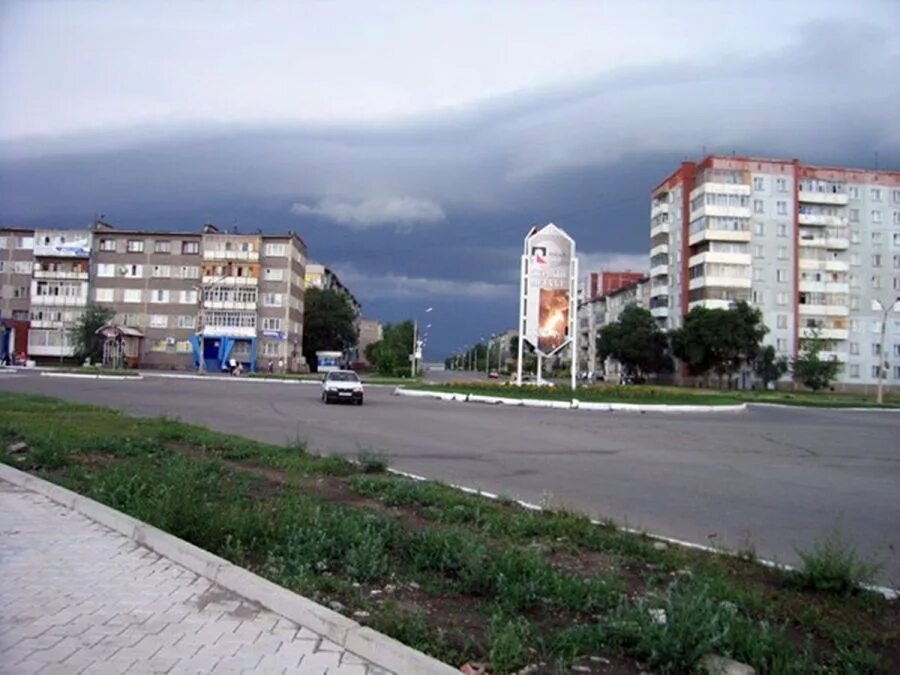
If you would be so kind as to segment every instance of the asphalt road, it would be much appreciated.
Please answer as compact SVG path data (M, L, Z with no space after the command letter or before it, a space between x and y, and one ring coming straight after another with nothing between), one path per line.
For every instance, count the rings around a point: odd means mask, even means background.
M75 401L111 405L137 415L166 414L226 431L276 443L302 438L317 452L353 455L365 447L389 454L393 467L437 479L611 518L631 527L699 543L743 547L751 544L760 556L796 563L796 547L808 547L837 525L860 551L885 563L879 582L900 587L900 535L900 412L848 412L756 406L743 413L649 414L527 409L393 397L391 388L368 387L365 407L322 405L316 384L278 384L244 380L229 382L150 378L133 382L51 378L30 374L0 375L0 389L54 395Z

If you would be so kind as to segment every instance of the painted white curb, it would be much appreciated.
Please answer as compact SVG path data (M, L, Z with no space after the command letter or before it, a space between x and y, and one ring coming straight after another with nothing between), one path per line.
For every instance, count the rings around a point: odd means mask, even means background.
M128 537L140 544L223 587L320 634L362 658L397 673L430 673L450 675L459 671L370 628L279 586L196 546L86 497L0 462L0 478L20 487L40 494L103 525Z
M504 397L419 390L397 387L394 391L394 395L450 401L475 402L488 404L526 407L613 412L656 412L677 413L718 412L741 412L747 409L747 403L731 405L679 405L657 404L604 403L588 402L574 399L570 401Z
M819 410L833 412L877 412L896 413L900 412L900 407L891 408L861 407L839 407L809 406L793 405L776 403L758 402L752 402L748 405L756 407L772 407L782 409L795 409L800 408L808 410Z
M643 536L649 539L717 555L736 556L740 554L729 550L696 543L627 527L617 526L618 531L630 534ZM870 584L862 584L860 588L880 594L888 600L895 600L900 598L900 589ZM456 484L447 484L452 488L470 494L493 500L499 500L500 496L494 493L489 492ZM392 468L388 468L386 472L420 482L430 482L429 478L419 475ZM760 558L755 561L766 567L788 571L796 571L795 567L782 563ZM512 499L514 503L523 508L534 511L545 511L544 506L516 499ZM597 526L608 526L608 523L594 519L590 519L591 523Z
M86 379L116 380L121 381L139 381L143 379L142 375L129 376L115 375L108 375L83 373L59 373L43 371L39 374L43 377Z
M272 384L307 385L321 385L321 380L311 379L283 378L269 378L223 375L204 375L169 373L158 373L145 371L141 374L147 378L180 379L225 382L246 382ZM397 386L377 383L368 383L364 381L363 385L367 388L380 388Z

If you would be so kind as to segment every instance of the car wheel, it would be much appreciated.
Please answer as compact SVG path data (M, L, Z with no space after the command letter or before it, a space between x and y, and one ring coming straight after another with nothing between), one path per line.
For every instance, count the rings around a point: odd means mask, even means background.
M361 406L363 405L363 401L364 401L363 397L360 397L358 401L358 405Z

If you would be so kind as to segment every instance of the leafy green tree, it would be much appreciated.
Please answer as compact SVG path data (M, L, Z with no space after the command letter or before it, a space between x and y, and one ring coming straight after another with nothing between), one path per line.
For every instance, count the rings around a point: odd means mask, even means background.
M768 330L763 324L760 310L751 307L745 302L736 302L728 309L710 309L700 306L694 308L686 315L683 327L671 333L673 354L687 364L691 374L707 376L712 370L722 379L726 375L731 375L754 363L761 351L761 342Z
M306 360L315 369L316 362L315 355L316 351L343 351L356 344L358 337L353 308L344 296L334 291L311 288L306 291L304 304L303 353Z
M412 353L414 330L413 321L405 321L397 324L386 324L383 329L382 340L368 346L366 350L366 356L380 374L387 375L404 375L410 371L410 362L409 358Z
M664 332L660 330L655 320L647 309L629 305L622 313L618 321L602 328L597 339L597 352L601 359L611 358L621 363L625 374L631 377L643 378L647 375L671 372L672 364L667 338Z
M69 332L69 337L73 344L75 358L81 362L89 358L93 362L99 362L102 358L102 349L103 339L96 334L98 330L111 322L115 314L113 309L94 304L89 304Z
M753 364L753 368L756 375L762 380L764 388L767 388L770 382L776 382L790 370L790 364L787 357L778 355L774 347L769 345L761 350Z
M801 338L800 343L800 352L793 361L793 369L794 377L799 380L807 387L815 391L828 388L837 376L842 365L840 361L834 356L827 360L821 359L821 353L825 348L825 341L820 338L818 330L813 328L811 337Z

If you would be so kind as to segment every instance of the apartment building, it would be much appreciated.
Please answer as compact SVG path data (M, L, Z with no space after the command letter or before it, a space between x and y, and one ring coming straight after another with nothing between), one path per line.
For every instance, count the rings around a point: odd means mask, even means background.
M0 318L24 322L29 321L31 283L34 264L34 230L21 228L0 228Z
M770 331L765 340L783 355L795 356L802 338L816 334L827 342L825 357L836 356L844 365L838 382L849 387L876 383L882 351L880 337L883 306L891 306L900 294L900 172L812 166L796 160L750 158L712 155L697 163L685 162L651 192L650 271L650 310L664 328L677 328L692 306L728 307L733 300L745 300L759 308ZM892 367L886 378L889 385L900 386L900 313L889 314L884 352Z
M617 322L626 308L632 305L645 308L649 307L651 289L650 278L638 273L635 279L622 285L615 285L608 293L594 297L581 303L578 309L579 349L579 371L584 372L605 373L608 379L616 380L620 373L619 365L611 360L604 363L598 357L596 351L596 342L600 331L604 326Z
M94 240L92 301L115 312L113 323L140 331L142 336L139 360L141 366L166 369L189 369L194 359L193 340L198 329L197 317L200 288L201 250L202 235L197 232L145 231L121 230L103 222L97 222L92 231Z
M347 287L342 283L337 274L325 266L318 263L309 263L306 268L305 281L306 288L318 288L324 290L333 290L344 296L348 301L353 309L356 316L359 316L361 311L361 305Z
M34 236L31 266L29 330L28 335L28 356L64 358L74 356L74 346L71 340L71 330L81 317L89 300L89 271L91 252L91 233L87 230L34 230Z
M632 284L645 278L646 274L641 272L627 271L600 271L590 273L585 277L583 287L583 300L587 301L598 297L607 295L618 289Z
M368 366L372 365L366 357L365 353L366 347L379 341L383 338L383 326L379 321L363 317L359 317L356 322L358 333L358 361Z

